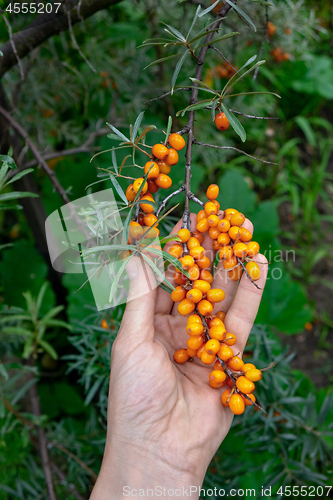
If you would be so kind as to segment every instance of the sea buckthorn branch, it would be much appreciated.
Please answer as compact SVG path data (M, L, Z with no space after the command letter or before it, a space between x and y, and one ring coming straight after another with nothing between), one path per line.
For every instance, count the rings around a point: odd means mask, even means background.
M202 208L204 207L204 203L200 200L191 192L188 195L189 199L195 202L201 206Z
M164 209L168 201L173 197L179 194L185 190L185 185L183 184L180 188L169 195L165 198L161 204L156 212L156 217L159 217L160 212Z
M236 151L249 157L255 160L265 163L275 165L277 165L277 163L271 162L270 161L261 159L247 153L246 152L235 147L229 146L221 146L203 143L198 141L194 139L192 144L208 147L219 149L228 149Z

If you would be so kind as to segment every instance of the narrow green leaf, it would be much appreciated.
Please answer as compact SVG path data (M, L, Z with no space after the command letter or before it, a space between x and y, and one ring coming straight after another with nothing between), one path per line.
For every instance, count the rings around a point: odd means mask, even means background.
M276 97L281 98L281 96L275 93L271 92L245 92L243 93L229 94L225 95L223 99L230 97L234 97L242 95L263 94L266 94L275 96Z
M109 303L111 303L118 284L119 280L125 269L127 264L132 257L132 255L129 255L123 262L120 267L114 280L112 283L109 296Z
M16 322L21 321L30 321L33 319L28 315L24 314L20 315L18 314L14 314L16 315L9 315L1 318L0 320L0 324L2 324L7 323L12 321Z
M138 116L135 122L133 129L132 138L132 142L134 142L139 128L141 124L144 115L144 111L142 111Z
M58 327L65 328L71 331L72 329L71 325L70 325L64 321L55 319L50 319L46 321L45 324L48 327ZM41 321L43 321L42 319Z
M43 316L42 321L46 321L53 318L54 317L60 313L64 308L64 307L62 304L51 309L47 314Z
M116 154L114 149L112 149L111 154L112 159L112 163L116 173L118 174L118 167L117 163Z
M241 19L247 24L254 29L255 33L257 31L256 27L253 22L250 18L238 5L231 2L231 0L225 0L238 14Z
M85 402L84 401L85 406L89 405L95 395L100 387L104 379L104 377L102 374L95 382L90 389L86 397Z
M114 187L121 198L127 205L128 203L128 201L124 192L114 175L110 174L110 179Z
M27 169L22 171L17 174L11 179L5 185L10 184L18 180L24 176L34 171L34 169L30 168L32 169Z
M141 133L139 137L135 140L135 143L138 144L141 140L145 138L145 137L148 132L157 128L155 125L150 125L146 127L145 128Z
M36 302L36 309L37 315L36 313L37 317L42 303L42 302L45 292L48 286L48 282L44 282L39 292Z
M116 135L117 136L123 140L123 141L128 142L132 142L123 134L115 127L107 122L106 121L107 126L109 126L113 131Z
M246 133L243 127L239 121L235 116L234 114L230 112L230 111L224 103L221 104L221 105L224 112L231 125L235 131L240 137L243 143L244 142L246 141Z
M211 42L200 45L196 47L196 49L199 48L209 45L215 44L215 43L241 34L238 32L231 32L233 33L228 33L211 41Z
M187 270L184 269L181 264L177 258L172 256L168 253L164 251L154 247L147 247L146 250L159 256L164 258L165 261L169 262L177 269L188 278L190 279L190 275Z
M162 289L170 294L172 293L172 289L171 289L166 285L162 282L159 285L160 289L161 287Z
M144 68L144 70L151 66L159 63L162 62L172 59L179 56L179 54L172 54L174 55L167 56L156 60L151 63Z
M14 192L2 194L0 196L0 202L21 198L32 197L38 197L38 194L27 192L20 192L16 191Z
M52 346L51 344L44 340L39 340L39 344L53 359L57 360L58 358L57 352L55 350Z
M168 138L170 134L172 126L172 118L170 115L168 118L168 122L167 126L166 135L165 139L164 144L166 144L168 140Z
M215 99L212 104L211 109L212 117L212 121L216 120L215 119L215 111L217 106L219 102L219 99Z
M160 239L160 244L164 244L170 241L182 242L181 241L181 240L177 234L173 235L169 235Z
M7 163L10 168L12 169L16 169L17 167L13 158L9 156L5 155L0 155L0 161Z
M6 379L4 380L8 380L9 377L4 365L1 362L0 364L0 374Z
M7 173L9 168L10 168L8 164L5 162L4 162L1 167L0 170L0 184L1 182L5 177Z
M243 79L245 76L253 71L258 67L264 64L265 64L266 61L264 60L260 60L262 61L259 61L255 64L249 69L245 72L238 78L233 82L232 86L236 84L239 80Z
M180 59L177 63L177 64L172 77L171 88L171 96L173 93L174 87L179 73L187 55L189 54L189 52L188 50L184 52L184 53Z
M173 35L181 41L184 42L186 42L186 40L185 38L178 30L171 26L165 23L162 23L166 25L168 29L163 29L168 32L172 35Z
M177 112L176 114L177 118L181 113L182 117L188 111L202 109L208 106L213 100L214 99L206 99L208 100L201 101L195 104L191 105L184 109Z
M107 138L119 141L120 142L122 140L124 140L118 136L114 134L110 133L111 134L107 134Z
M197 20L198 16L200 17L201 17L202 14L199 16L200 10L201 12L201 8L200 4L197 8L196 12L191 25L186 37L186 41L187 40ZM218 3L219 0L217 0Z
M30 330L20 327L9 326L4 328L3 327L2 333L9 334L19 335L31 337L33 336L33 334Z
M213 4L200 13L199 17L202 17L208 13L215 8L215 7L219 2L221 0L216 0Z
M262 5L267 6L273 6L273 4L268 1L264 0L251 0L252 2L259 3Z
M215 28L215 29L207 31L204 30L204 31L200 33L189 41L188 40L188 44L190 44L199 39L206 36L207 35L213 32L218 32L218 28Z
M169 282L165 276L151 260L149 257L144 254L140 254L143 258L155 273L161 278L163 282L167 283L168 287L169 285L172 290L176 290L175 289L171 283Z
M84 257L99 252L108 252L117 250L121 251L122 250L128 250L135 251L136 247L132 245L122 244L112 245L98 246L84 250L82 252L82 256Z
M219 95L218 92L202 81L195 78L190 77L190 80L194 83L200 86L198 87L201 87L201 90L208 90L212 93L216 95Z

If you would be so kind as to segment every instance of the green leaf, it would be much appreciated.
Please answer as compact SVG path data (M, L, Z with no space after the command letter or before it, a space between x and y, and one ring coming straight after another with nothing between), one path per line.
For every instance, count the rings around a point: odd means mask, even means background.
M56 360L58 359L58 355L54 348L53 348L51 344L44 340L39 340L39 344L52 358Z
M156 274L161 278L163 282L167 283L168 287L169 285L172 290L176 290L175 289L171 283L169 282L165 276L151 260L149 257L144 254L140 254L143 258Z
M98 252L107 252L117 250L128 250L135 251L136 247L132 245L122 244L116 244L118 245L113 245L97 246L92 248L86 249L82 251L82 256L86 256L91 255Z
M116 135L117 136L121 139L126 142L132 142L123 134L115 127L107 122L106 121L107 126L109 126L113 131Z
M264 64L265 64L266 61L264 60L260 60L262 61L259 61L248 70L245 72L230 85L230 87L234 85L240 80L242 79L248 74L258 67Z
M177 112L176 114L177 118L181 113L182 117L187 111L196 110L202 109L207 107L209 104L209 103L213 102L213 99L208 99L199 102L195 104L191 105L184 109Z
M188 50L184 52L184 53L180 59L177 63L177 64L172 77L171 88L171 96L173 93L174 87L179 73L187 55L189 54L189 52Z
M17 167L13 158L9 156L5 155L0 155L0 161L7 163L10 168L12 169L16 169Z
M218 4L220 0L216 0L213 4L200 13L199 17L201 17L205 15L210 12L210 11L214 9L214 7Z
M4 179L8 171L9 167L9 165L8 164L4 162L2 166L1 165L0 174L0 182Z
M1 362L0 364L0 374L6 379L4 380L8 380L9 377L4 365Z
M196 12L191 25L186 37L186 41L188 39L189 35L191 32L196 22L199 14L201 10L201 6L199 5L197 8ZM218 3L219 0L217 0ZM202 13L201 15L199 17L201 17Z
M123 273L126 267L126 266L132 257L132 255L129 255L123 262L120 267L114 280L112 283L109 296L109 303L111 303L115 292L119 281L121 276Z
M241 34L238 32L231 32L233 33L228 33L211 41L212 42L205 43L196 47L196 49L209 45L215 44L215 43Z
M132 142L134 142L139 128L141 124L144 115L144 111L142 111L138 116L135 122L133 129L132 138Z
M166 25L168 29L163 29L168 32L172 35L173 35L181 41L184 42L186 42L186 40L185 38L178 30L171 26L165 23L162 23Z
M118 168L117 164L116 153L114 149L112 149L111 153L112 163L116 173L118 174Z
M241 19L247 24L254 29L255 33L257 31L256 28L256 27L250 18L238 5L231 2L231 0L225 0L238 14Z
M21 198L32 197L38 197L38 194L34 193L26 192L20 192L16 191L14 192L2 194L0 196L0 202Z
M147 133L152 130L157 129L158 128L154 125L150 125L146 127L145 128L141 133L140 136L136 139L135 143L137 144L143 139L144 139Z
M159 63L162 62L172 59L179 56L181 54L172 54L174 55L167 56L156 60L151 63L144 68L144 70L151 66Z
M215 28L215 29L207 31L204 30L204 31L200 33L188 42L188 44L190 44L199 39L206 36L207 35L214 32L218 32L218 28Z
M273 6L273 4L268 1L264 0L251 0L252 2L259 3L262 5L267 6Z
M3 328L2 333L9 334L20 335L24 336L33 337L33 333L29 330L21 327L8 326L8 327Z
M160 244L163 244L168 242L171 241L181 242L181 241L180 237L176 234L174 235L169 235L160 239Z
M168 138L170 134L172 126L172 118L170 115L168 118L168 122L167 126L166 135L165 139L164 144L166 144L168 140Z
M172 293L172 289L171 289L166 285L162 282L159 285L159 287L170 294Z
M104 375L101 375L95 382L91 388L90 389L86 397L85 402L84 401L85 406L89 405L95 395L100 387L102 383L105 379Z
M246 134L245 130L239 121L235 116L234 114L230 112L230 111L224 103L221 104L221 105L224 112L231 125L235 131L239 136L243 142L247 141L246 140Z
M201 87L201 90L207 90L216 95L219 95L217 91L212 88L202 81L195 78L190 77L190 80L194 83L200 86L198 87Z
M188 278L190 279L190 275L187 270L184 269L181 264L177 258L172 256L168 253L162 250L152 247L146 247L145 250L149 251L149 252L160 256L164 258L164 260L170 262L177 269Z
M308 119L302 116L296 116L295 121L302 130L305 136L307 141L311 146L315 146L316 144L316 136L310 124Z
M48 282L45 282L42 286L38 295L36 302L36 310L37 316L41 307L44 295L46 290L48 286Z
M18 180L24 176L34 171L34 169L30 168L31 169L22 170L24 171L20 172L14 176L14 177L7 182L6 185L10 184Z
M40 320L48 327L58 327L65 328L71 331L72 329L71 325L70 325L64 321L55 319L49 319L45 321L44 320Z
M124 192L114 175L110 174L110 179L117 192L122 199L126 204L127 206L128 202L128 201Z
M14 315L9 315L4 317L0 319L0 322L1 324L6 323L13 321L17 322L20 321L32 321L32 319L29 315L23 314L21 315L17 314Z

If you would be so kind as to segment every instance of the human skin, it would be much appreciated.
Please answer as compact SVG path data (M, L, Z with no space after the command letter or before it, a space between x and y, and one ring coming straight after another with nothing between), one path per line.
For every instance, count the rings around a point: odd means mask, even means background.
M168 499L167 489L179 489L177 498L189 498L183 491L192 487L191 499L199 499L199 493L194 491L193 487L202 485L208 465L230 429L233 417L232 411L221 404L223 390L209 387L208 378L213 366L204 366L199 359L179 365L173 361L174 350L185 347L188 336L185 330L188 317L180 316L169 294L160 288L155 288L143 296L128 301L119 332L112 348L106 445L101 469L90 500L113 500L138 496L140 489L166 488L164 497ZM220 262L211 288L222 288L226 294L225 300L215 305L212 313L222 310L226 312L225 324L227 331L236 334L237 342L232 348L235 354L243 352L260 304L262 290L257 289L243 273L240 283L229 280ZM150 279L154 280L150 269L143 270L136 256L130 262L127 269L130 280L129 299L139 291L146 279L146 272L150 273ZM267 259L259 253L254 259L260 265L261 277L256 283L260 288L264 288L267 272ZM212 241L206 232L202 246L212 251ZM252 223L247 219L243 225L253 233ZM191 229L195 227L196 215L191 213ZM174 228L173 234L181 228L181 220ZM137 491L131 495L125 486ZM164 250L171 246L172 242L167 244Z

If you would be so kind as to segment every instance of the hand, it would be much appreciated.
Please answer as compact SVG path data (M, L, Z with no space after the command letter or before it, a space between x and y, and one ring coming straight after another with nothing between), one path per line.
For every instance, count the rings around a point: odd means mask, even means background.
M173 490L201 486L209 463L230 429L233 415L230 409L223 406L221 402L222 390L210 388L207 380L213 366L204 366L199 359L179 365L174 362L173 357L175 350L186 347L188 336L185 330L187 318L179 314L168 293L159 288L155 288L144 296L128 301L119 332L112 348L108 416L108 430L104 458L100 474L90 500L101 500L131 497L129 491L159 487ZM224 289L226 296L223 302L216 304L213 313L223 310L227 313L225 321L226 329L237 336L237 343L232 347L235 354L243 351L257 313L262 294L244 274L239 284L228 279L220 262L211 287ZM145 272L138 257L130 261L128 272L131 280L129 298L137 295L146 281L146 272L152 282L155 278L147 266ZM267 273L267 260L259 253L255 259L260 264L261 276L257 283L263 289ZM212 243L209 235L205 233L203 246L212 252ZM252 232L254 227L247 219L243 225ZM195 227L196 214L191 214L191 228ZM173 234L181 228L181 220L174 228ZM198 494L192 493L192 498L198 498ZM130 488L123 490L124 485Z

